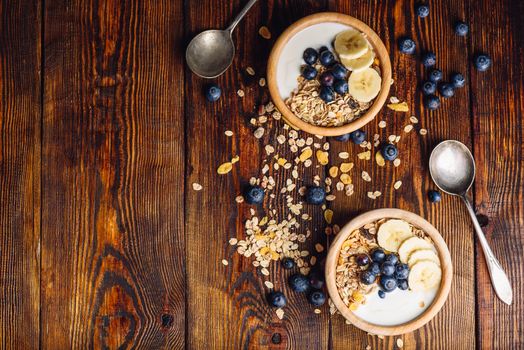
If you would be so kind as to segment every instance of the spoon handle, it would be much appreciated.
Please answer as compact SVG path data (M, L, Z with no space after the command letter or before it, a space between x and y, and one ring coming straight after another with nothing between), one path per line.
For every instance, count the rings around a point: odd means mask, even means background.
M228 28L226 30L231 34L237 25L242 19L250 9L257 1L258 0L250 0L235 18Z
M485 257L493 287L498 297L505 303L511 306L513 298L513 294L511 285L507 276L499 262L494 255L481 228L473 208L467 196L465 194L461 196L466 205L471 218Z

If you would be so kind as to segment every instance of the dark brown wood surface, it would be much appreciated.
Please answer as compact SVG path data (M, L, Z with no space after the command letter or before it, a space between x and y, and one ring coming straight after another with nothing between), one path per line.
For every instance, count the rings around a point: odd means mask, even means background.
M0 1L0 349L168 348L213 349L305 348L324 349L396 349L396 339L403 338L405 349L524 349L524 294L522 290L524 242L523 130L524 90L524 4L519 1L430 1L431 15L423 20L414 15L414 1L314 1L296 0L258 1L234 33L237 53L231 69L215 80L223 89L223 97L215 104L206 102L201 92L207 81L193 75L184 64L184 49L190 39L205 28L225 28L246 1L98 0ZM289 25L302 16L322 11L337 11L360 18L379 34L391 54L394 82L391 95L406 101L428 135L402 133L408 117L385 108L365 129L370 134L400 134L400 167L368 167L375 183L389 184L402 179L400 191L386 191L374 201L365 196L372 186L357 180L353 197L340 196L329 205L339 226L358 213L374 208L396 207L412 211L430 220L443 235L451 251L455 273L450 298L435 319L423 328L406 336L381 339L346 325L341 316L330 316L326 305L318 316L304 298L292 293L285 284L288 273L278 266L270 268L270 278L289 298L284 319L280 321L264 299L265 288L261 274L227 242L231 237L241 238L250 206L233 201L252 176L259 176L265 155L263 147L283 131L283 122L271 121L262 140L254 139L249 121L259 105L268 101L268 91L256 83L265 74L266 60L274 40ZM490 219L485 231L489 242L508 273L514 289L514 304L507 307L494 296L483 255L466 212L459 200L446 195L438 205L427 202L426 191L434 187L427 169L428 154L437 142L448 138L460 140L473 150L478 172L472 195L478 212ZM395 47L398 37L409 34L418 44L417 52L433 50L444 73L458 71L464 74L468 83L434 113L424 110L417 84L426 73L416 56L400 55ZM321 210L307 209L314 218L308 226L314 233L305 246L313 252L315 243L328 244ZM480 50L490 54L494 65L488 72L477 72L470 60ZM227 176L217 176L216 167L238 153L240 161ZM453 33L453 21L463 19L470 24L470 35L460 38ZM351 144L331 142L331 154L346 150L353 158L361 149ZM273 32L271 40L262 39L256 32L264 24ZM319 172L312 167L300 176L309 184ZM193 181L203 185L203 191L193 191ZM256 70L255 78L245 72L248 65ZM377 128L380 120L388 121L386 129ZM247 92L242 99L235 93L239 88ZM282 156L292 160L291 152L282 150ZM224 130L233 130L234 137L225 137ZM280 186L286 179L275 175Z

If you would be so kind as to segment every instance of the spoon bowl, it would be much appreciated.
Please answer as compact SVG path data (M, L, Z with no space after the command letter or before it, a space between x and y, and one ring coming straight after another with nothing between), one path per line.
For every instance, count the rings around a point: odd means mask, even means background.
M475 165L473 157L468 148L463 144L454 140L448 140L442 142L435 147L430 156L429 165L431 176L436 185L443 191L449 194L456 195L462 195L466 193L473 183L475 175Z
M231 32L227 30L208 30L199 34L192 39L186 50L186 60L189 67L194 73L201 77L208 78L213 78L218 76L225 72L232 62L235 54L235 47L231 36Z

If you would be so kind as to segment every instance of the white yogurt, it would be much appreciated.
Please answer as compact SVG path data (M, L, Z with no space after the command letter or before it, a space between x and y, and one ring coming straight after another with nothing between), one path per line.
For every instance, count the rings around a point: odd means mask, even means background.
M297 88L297 78L300 74L300 67L305 64L302 58L303 53L306 48L310 47L318 49L322 46L325 46L332 50L332 43L338 33L352 27L342 24L333 22L326 22L313 25L295 34L288 42L282 50L277 66L277 85L281 98L285 99L289 97L292 91Z
M393 326L402 324L410 321L414 319L424 312L432 303L439 289L437 288L423 292L404 291L397 289L390 293L386 293L386 299L381 299L376 291L366 296L366 304L360 305L353 313L363 320L376 325L385 326Z

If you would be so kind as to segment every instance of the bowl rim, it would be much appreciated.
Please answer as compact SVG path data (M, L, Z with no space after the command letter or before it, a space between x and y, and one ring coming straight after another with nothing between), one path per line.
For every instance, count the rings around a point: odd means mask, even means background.
M343 226L331 245L326 260L325 270L326 278L326 283L329 295L334 304L338 310L350 323L363 330L369 333L387 336L398 335L411 332L423 326L427 323L440 311L448 297L451 287L453 273L451 257L447 246L443 238L436 228L430 223L418 215L404 210L392 208L386 208L372 210L359 215L351 220ZM424 312L414 319L403 324L391 326L383 326L370 323L356 316L343 302L336 287L336 269L339 252L343 243L351 232L356 229L361 227L367 223L384 218L401 219L423 230L433 241L438 252L441 263L442 275L441 284L436 296L432 303Z
M339 136L356 130L362 127L374 119L385 103L391 86L391 63L389 55L383 42L377 34L365 23L351 16L345 14L334 12L321 12L303 18L290 25L278 38L273 47L269 56L267 70L267 78L268 86L272 100L286 122L296 129L299 129L312 134L326 136ZM332 22L344 24L352 27L364 33L370 43L373 47L380 63L382 82L381 89L370 108L361 116L355 120L341 126L333 127L323 127L314 125L304 121L296 116L286 105L279 92L276 79L278 62L281 52L291 38L299 32L313 25L327 22Z

